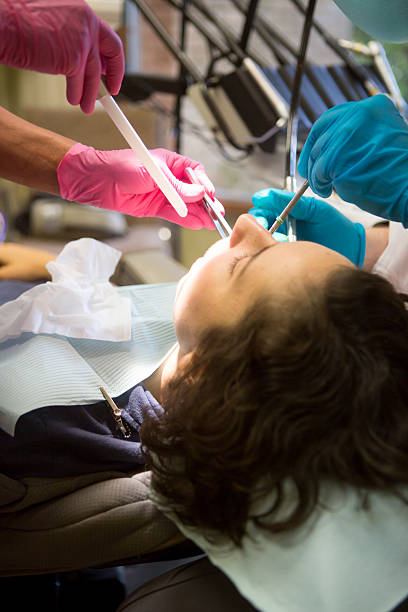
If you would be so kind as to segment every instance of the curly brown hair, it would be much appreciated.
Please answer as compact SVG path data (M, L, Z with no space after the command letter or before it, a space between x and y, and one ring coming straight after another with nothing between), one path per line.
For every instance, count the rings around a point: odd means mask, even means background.
M147 417L142 426L141 436L147 461L152 470L152 486L184 524L212 533L221 533L240 546L249 519L274 533L293 529L306 521L318 504L322 481L333 481L355 487L362 493L372 490L382 490L400 496L399 485L408 482L408 314L403 300L384 278L356 269L344 268L333 271L322 286L310 288L301 299L293 295L274 305L267 301L255 303L248 314L233 328L212 329L203 338L188 365L167 387L163 398L164 415L158 420ZM266 514L254 514L251 509L255 494L275 493L273 505ZM279 514L285 503L284 484L289 479L295 486L297 498L290 513ZM258 487L268 477L268 491Z

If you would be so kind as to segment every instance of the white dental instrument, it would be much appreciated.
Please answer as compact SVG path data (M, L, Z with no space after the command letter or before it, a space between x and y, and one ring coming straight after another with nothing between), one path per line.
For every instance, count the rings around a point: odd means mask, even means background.
M136 154L169 202L181 217L185 217L188 211L186 205L165 174L157 161L151 154L135 130L113 98L102 81L101 81L98 93L98 98L103 107L131 148Z
M215 197L213 201L206 191L202 201L215 227L222 238L224 238L231 235L232 229L229 225L220 211L222 208L221 204ZM193 183L200 184L197 176L192 167L186 168L186 173L191 181Z
M269 231L272 235L284 221L290 212L298 201L308 188L309 184L308 180L306 180L295 194L288 204L280 214L276 218Z

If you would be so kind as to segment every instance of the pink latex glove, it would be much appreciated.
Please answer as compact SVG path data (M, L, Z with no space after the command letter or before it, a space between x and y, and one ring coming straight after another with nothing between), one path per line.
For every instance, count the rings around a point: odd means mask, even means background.
M118 94L124 74L124 56L121 40L108 24L98 18L84 0L0 0L0 63L10 66L45 73L66 75L67 85L67 100L74 105L80 105L85 114L93 112L101 75L106 73L106 85L112 95Z
M155 149L150 152L159 160L161 167L176 190L188 206L188 215L182 218L169 203L136 155L132 150L102 151L77 143L63 157L57 169L57 173L61 196L65 199L81 203L87 203L98 207L117 211L138 217L159 217L192 229L204 228L215 229L201 201L206 190L213 197L215 189L200 163L165 149ZM182 181L185 175L185 170L188 166L192 167L202 185L192 184Z

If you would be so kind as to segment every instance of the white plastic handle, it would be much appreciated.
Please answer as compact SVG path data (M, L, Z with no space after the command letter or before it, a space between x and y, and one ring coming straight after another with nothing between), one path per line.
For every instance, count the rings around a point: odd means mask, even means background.
M136 131L126 117L123 112L109 93L102 81L99 90L99 100L106 111L131 148L136 154L139 159L144 165L148 172L169 202L181 217L185 217L188 212L186 204L184 202L160 167L157 161L151 154Z

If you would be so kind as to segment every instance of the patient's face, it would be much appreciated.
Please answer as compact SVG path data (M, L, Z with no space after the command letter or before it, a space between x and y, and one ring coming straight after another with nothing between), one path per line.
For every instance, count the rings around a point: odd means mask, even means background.
M189 271L179 282L174 309L174 318L177 335L182 353L186 353L194 349L201 334L212 326L234 324L250 309L255 300L268 296L274 300L279 300L287 291L298 292L300 297L311 280L315 283L323 282L329 272L340 266L353 267L352 263L340 254L320 245L310 242L277 242L266 229L260 226L251 215L241 215L234 227L231 237L217 242L200 258L194 263Z

